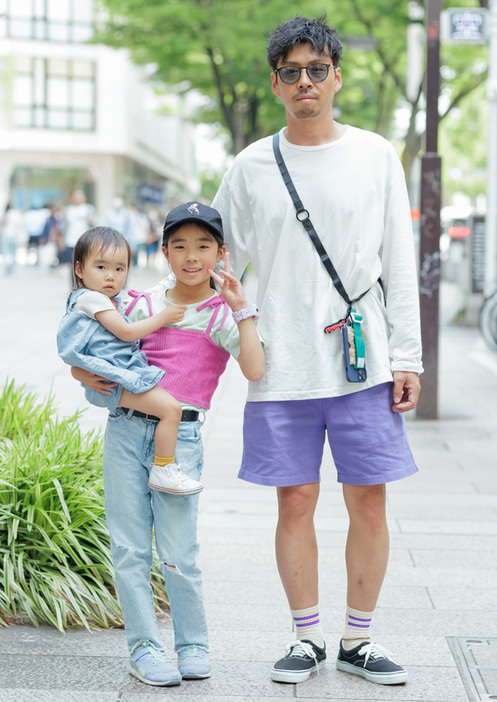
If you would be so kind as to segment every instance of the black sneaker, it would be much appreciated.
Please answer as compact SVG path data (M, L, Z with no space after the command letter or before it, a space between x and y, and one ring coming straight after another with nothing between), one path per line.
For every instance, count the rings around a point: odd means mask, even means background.
M350 651L346 651L343 646L341 641L336 664L337 669L343 671L359 675L372 682L386 685L406 683L408 675L406 671L400 666L393 661L391 653L379 645L371 642L363 642Z
M285 657L276 662L271 671L271 679L278 682L295 683L301 682L307 680L312 672L318 672L326 664L326 645L320 648L310 640L297 640L288 645L286 652Z

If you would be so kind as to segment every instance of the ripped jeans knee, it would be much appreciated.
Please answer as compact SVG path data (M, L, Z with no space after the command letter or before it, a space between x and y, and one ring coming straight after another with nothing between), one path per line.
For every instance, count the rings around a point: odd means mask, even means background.
M161 561L161 564L164 570L168 572L177 574L182 575L182 573L179 567L174 563L166 559L165 559Z

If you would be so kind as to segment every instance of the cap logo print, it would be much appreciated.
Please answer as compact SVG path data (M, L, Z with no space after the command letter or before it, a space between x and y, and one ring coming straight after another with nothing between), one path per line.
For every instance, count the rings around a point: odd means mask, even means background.
M193 203L187 208L189 213L192 215L200 215L200 214L197 203Z

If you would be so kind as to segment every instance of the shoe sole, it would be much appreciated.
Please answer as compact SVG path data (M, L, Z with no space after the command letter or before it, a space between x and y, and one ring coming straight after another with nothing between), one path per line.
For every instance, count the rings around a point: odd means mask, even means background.
M182 674L182 679L186 680L205 679L210 677L212 672L208 671L210 672L203 674L188 673Z
M167 681L164 682L160 681L155 681L148 679L144 678L137 670L132 667L129 668L129 673L144 683L153 686L175 686L181 684L181 679L177 680Z
M153 489L163 492L180 496L189 496L200 492L205 488L202 486L199 488L193 489L189 491L185 491L177 490L170 488L165 488L148 482L148 486Z
M322 661L315 665L309 669L302 671L292 671L277 669L273 668L271 672L271 680L276 682L291 683L297 683L305 681L309 678L312 673L322 669L326 665L326 661Z
M336 663L336 668L342 671L361 676L371 682L379 684L387 685L402 684L407 682L408 676L407 671L401 671L389 673L384 673L372 672L365 669L343 661L337 660Z

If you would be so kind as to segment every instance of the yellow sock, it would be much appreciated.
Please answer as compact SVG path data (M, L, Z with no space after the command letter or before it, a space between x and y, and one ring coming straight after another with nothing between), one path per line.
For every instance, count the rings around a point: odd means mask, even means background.
M155 455L154 456L154 464L160 466L164 466L175 462L175 456L169 457L162 457Z

